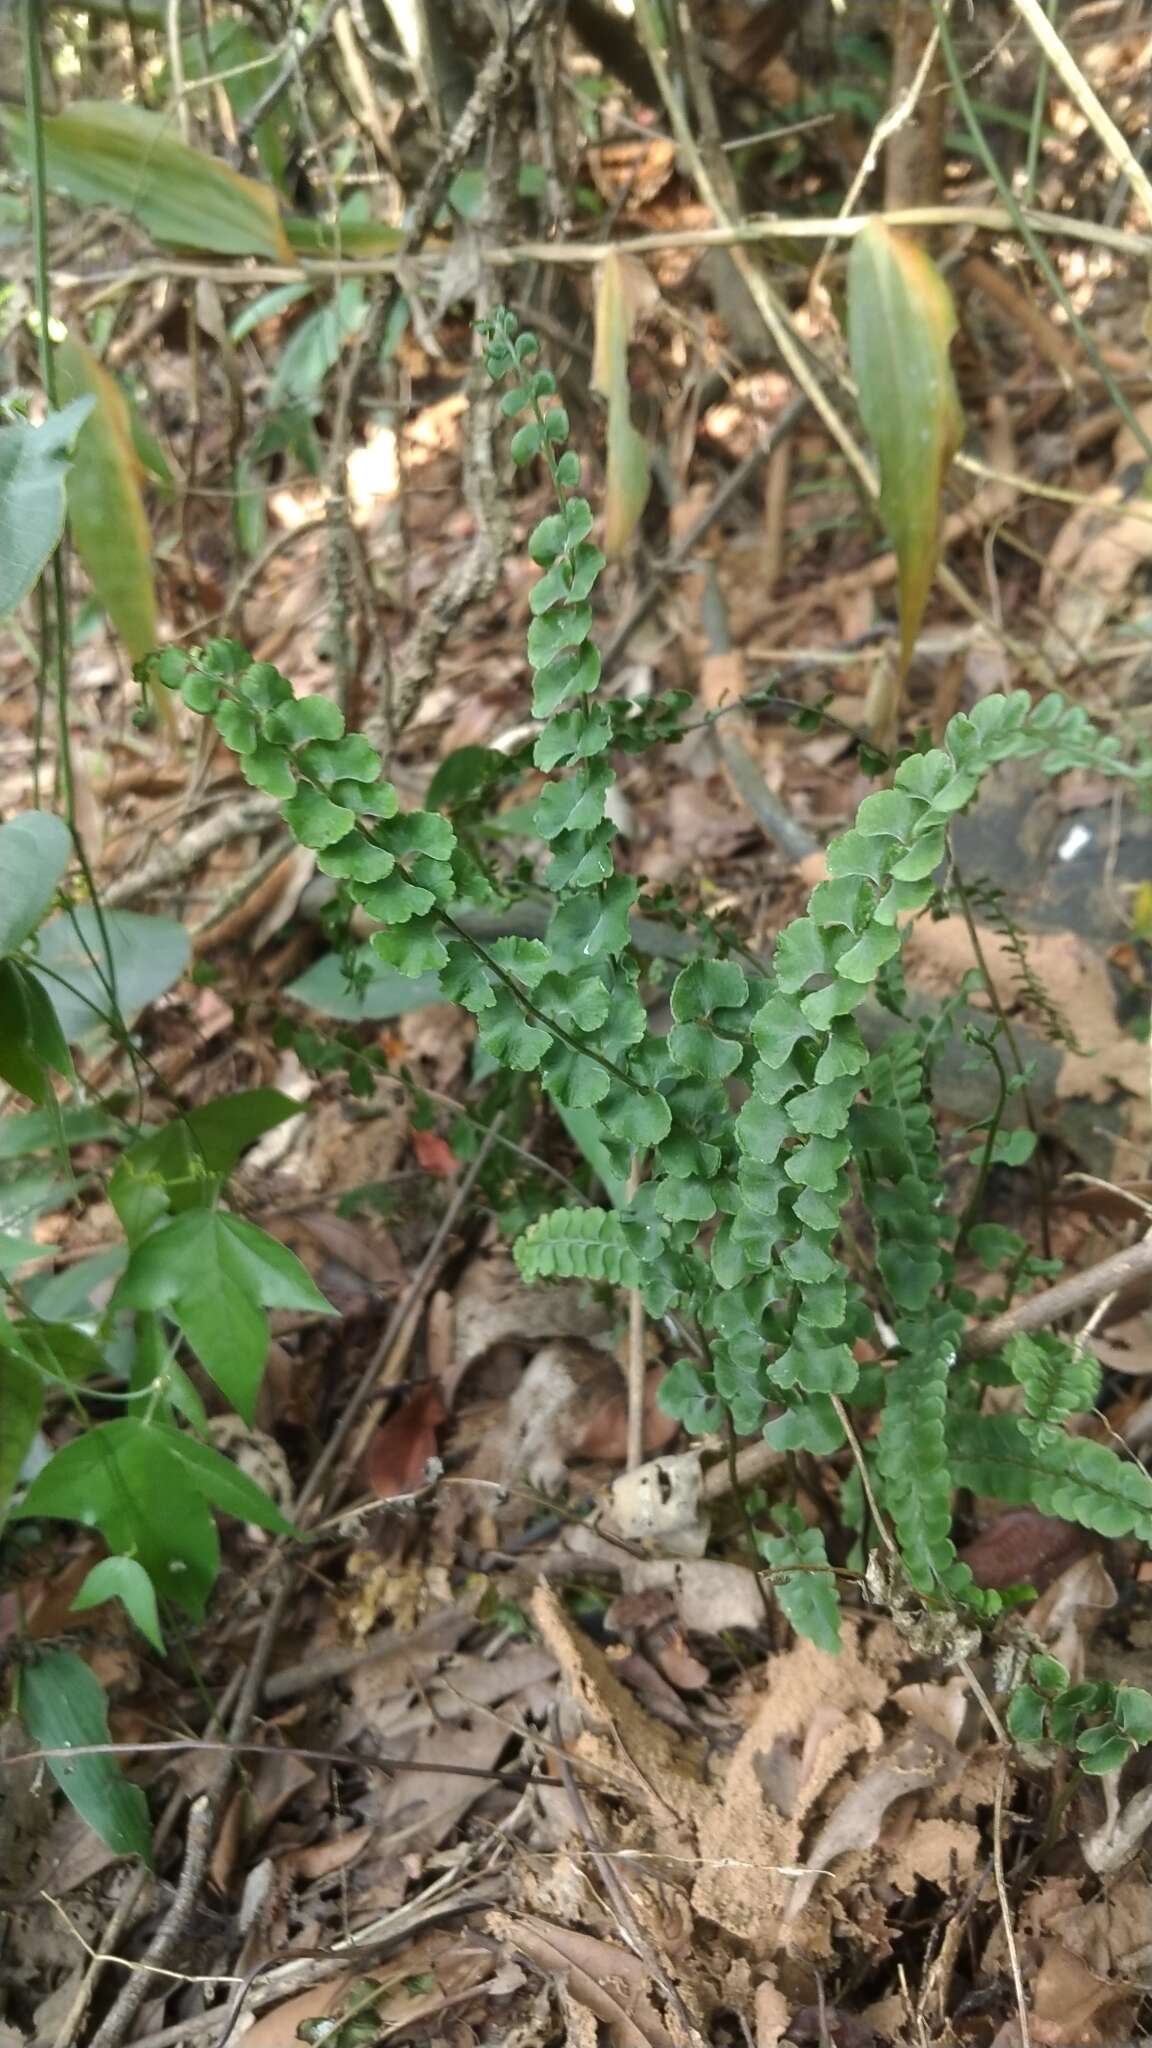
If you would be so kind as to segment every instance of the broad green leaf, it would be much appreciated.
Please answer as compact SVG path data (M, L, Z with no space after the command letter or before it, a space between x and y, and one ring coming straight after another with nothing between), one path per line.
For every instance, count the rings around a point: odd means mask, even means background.
M89 1108L48 1108L17 1115L6 1115L0 1122L0 1163L24 1158L42 1151L55 1151L75 1145L100 1142L122 1136L124 1128L120 1121L97 1107Z
M148 1004L167 992L183 974L191 954L187 931L171 919L116 909L105 910L100 917L90 906L83 906L53 919L41 928L34 967L49 995L67 1041L73 1044L101 1026L112 1009L112 988L120 1015L129 1022Z
M169 1207L176 1213L210 1204L244 1150L267 1131L301 1113L301 1104L273 1089L255 1089L222 1096L173 1120L125 1149L107 1184L110 1198L130 1240L134 1241Z
M20 1672L19 1711L26 1733L36 1747L51 1750L110 1743L106 1696L90 1668L73 1652L57 1650L39 1657ZM116 1856L135 1855L151 1863L151 1832L145 1794L123 1776L118 1759L111 1754L48 1759L48 1770L73 1807Z
M39 1425L44 1403L44 1383L36 1369L0 1341L0 1527L5 1520L11 1499Z
M293 1528L274 1501L233 1461L189 1433L164 1426L153 1431L165 1459L177 1465L200 1496L219 1510L276 1534L291 1534Z
M141 489L141 468L134 444L130 411L118 384L76 333L71 332L55 352L61 393L66 399L92 398L93 406L77 438L67 485L68 516L76 547L95 594L132 659L137 662L156 646L158 637L156 600L152 566L153 543Z
M217 74L234 114L241 123L259 100L283 59L280 50L270 47L247 22L233 18L208 15L197 26L196 31L182 39L182 58L185 78L198 80ZM283 185L286 166L285 134L288 127L284 116L285 101L256 124L252 138L262 163L275 184Z
M264 1309L275 1307L330 1314L331 1308L298 1259L277 1241L237 1216L218 1211L192 1210L151 1233L134 1250L113 1298L117 1305L165 1311L181 1331L211 1377L246 1420L251 1420L267 1352L268 1332Z
M278 353L268 395L270 405L315 401L327 376L339 360L345 346L361 328L366 317L368 301L363 285L356 280L347 280L340 285L336 297L307 314Z
M171 1600L196 1619L201 1616L219 1567L219 1544L214 1520L202 1492L191 1483L182 1464L165 1455L165 1432L128 1418L90 1427L60 1448L32 1483L12 1519L60 1519L99 1529L113 1553L136 1556L161 1596Z
M0 1078L41 1107L52 1103L54 1096L49 1069L70 1076L72 1069L67 1047L53 1006L42 985L19 959L0 959Z
M91 409L91 401L82 399L51 415L38 427L19 422L0 426L0 618L10 613L31 592L60 540L65 519L67 470L78 435Z
M159 243L228 255L262 255L278 262L292 261L274 190L236 172L224 163L184 144L174 133L168 118L123 101L76 101L66 110L43 121L47 178L50 189L87 206L107 206L135 218ZM7 105L0 110L15 156L27 166L30 154L25 117Z
M71 1604L71 1612L88 1611L112 1599L119 1599L132 1620L149 1642L163 1655L165 1650L155 1589L146 1571L137 1560L124 1556L107 1557L92 1568Z
M652 285L647 270L639 261L612 253L601 264L595 306L595 337L592 382L607 402L607 454L604 511L604 550L610 559L622 553L636 530L651 487L647 445L632 423L628 370L628 349L640 294Z
M44 812L30 811L17 815L0 827L0 955L15 950L33 931L51 903L71 858L72 842L66 825L59 818Z
M614 1207L623 1209L629 1197L627 1177L616 1171L606 1141L607 1134L596 1108L576 1108L557 1102L556 1107L557 1114L581 1153L596 1174Z
M290 998L325 1016L341 1020L380 1020L392 1018L445 999L438 974L427 974L414 981L381 964L365 946L356 955L357 964L366 976L362 986L351 986L344 970L344 956L334 953L323 955L304 973L284 989Z
M848 266L848 336L851 361L858 388L861 417L876 450L880 473L880 512L899 564L902 668L906 671L924 612L938 556L943 481L962 434L963 422L948 350L957 325L950 290L929 256L916 241L875 219L854 240Z

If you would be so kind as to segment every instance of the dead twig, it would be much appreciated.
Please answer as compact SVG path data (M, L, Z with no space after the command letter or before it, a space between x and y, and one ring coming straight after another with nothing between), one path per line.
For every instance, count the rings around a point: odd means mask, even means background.
M1147 1237L1092 1267L1068 1277L1043 1292L1025 1300L986 1323L968 1330L960 1347L960 1357L967 1360L988 1356L1003 1347L1014 1336L1049 1327L1064 1317L1116 1293L1131 1284L1152 1275L1152 1237Z

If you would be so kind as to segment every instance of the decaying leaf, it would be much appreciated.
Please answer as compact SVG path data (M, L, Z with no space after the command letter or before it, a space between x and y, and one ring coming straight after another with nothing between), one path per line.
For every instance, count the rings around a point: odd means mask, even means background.
M396 1413L378 1427L368 1445L367 1472L372 1491L380 1499L394 1499L414 1493L426 1484L428 1463L436 1457L439 1427L448 1417L441 1391L436 1382L427 1382L413 1392Z
M614 1528L628 1541L655 1541L663 1551L680 1557L701 1558L706 1548L711 1523L701 1509L702 1471L699 1453L694 1451L678 1455L662 1456L618 1477L611 1488L610 1513Z
M595 311L595 343L592 382L607 402L607 456L604 509L604 551L610 558L623 552L636 528L647 500L650 481L647 445L632 423L628 374L628 347L633 328L640 290L635 271L640 270L650 292L651 284L647 271L634 260L610 253L601 264Z
M1126 429L1117 438L1114 451L1115 477L1096 492L1092 503L1076 506L1047 551L1039 599L1049 622L1042 653L1059 675L1069 675L1079 667L1122 602L1138 569L1152 557L1152 502L1142 485L1134 497L1130 489L1131 471L1137 464L1142 472L1145 458L1134 434ZM1136 416L1146 430L1152 425L1152 404L1139 406Z
M454 1344L451 1368L442 1381L447 1404L451 1408L464 1373L496 1345L508 1341L533 1350L549 1338L595 1339L611 1325L611 1313L595 1301L587 1288L578 1282L551 1283L547 1288L527 1287L507 1252L499 1251L474 1258L462 1273L454 1297Z
M535 1918L494 1916L495 1929L519 1953L545 1972L562 1978L573 1998L608 2027L614 2048L681 2048L683 2035L670 2033L648 1995L651 1979L648 1965L632 1951L581 1932Z
M862 420L876 451L880 473L880 512L899 564L902 669L906 671L923 616L938 556L943 480L961 437L963 422L948 350L957 325L950 289L920 243L874 219L854 241L848 267L848 339Z
M898 1799L940 1783L960 1768L960 1756L944 1739L928 1728L915 1728L891 1746L859 1782L846 1793L812 1843L805 1869L797 1878L787 1909L787 1919L794 1919L802 1910L827 1866L846 1853L874 1847L888 1810Z

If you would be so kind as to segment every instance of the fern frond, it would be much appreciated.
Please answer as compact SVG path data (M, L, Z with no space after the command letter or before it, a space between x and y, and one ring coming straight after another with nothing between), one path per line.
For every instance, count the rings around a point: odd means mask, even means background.
M1060 1434L1020 1417L1002 1414L987 1416L959 1413L953 1420L950 1438L954 1484L1013 1505L1033 1505L1042 1513L1073 1522L1110 1538L1133 1534L1145 1542L1152 1541L1152 1477L1139 1465L1122 1459L1106 1445L1084 1438Z
M1083 1056L1085 1050L1077 1040L1070 1022L1036 972L1028 952L1026 934L1014 917L1003 889L983 878L965 883L965 892L973 907L979 910L991 929L1005 941L1012 961L1013 978L1018 994L1041 1019L1050 1040L1075 1055Z
M529 1282L549 1278L575 1278L628 1287L640 1285L640 1263L625 1238L619 1217L613 1212L590 1207L551 1211L533 1222L514 1245L514 1258L524 1278Z
M1100 1366L1091 1353L1077 1348L1060 1337L1045 1333L1032 1337L1020 1333L1004 1347L1004 1357L1016 1381L1023 1387L1028 1414L1037 1424L1059 1428L1071 1415L1091 1409L1095 1404L1100 1386Z
M921 1593L933 1590L956 1562L951 1537L953 1480L946 1430L949 1373L955 1350L949 1342L937 1342L920 1355L902 1358L886 1377L886 1397L879 1436L879 1464L885 1504L892 1517L909 1577Z

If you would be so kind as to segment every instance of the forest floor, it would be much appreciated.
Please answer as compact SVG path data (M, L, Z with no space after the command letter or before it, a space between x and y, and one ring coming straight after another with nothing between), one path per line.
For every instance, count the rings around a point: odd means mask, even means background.
M760 1581L722 1444L693 1449L655 1401L674 1341L574 1283L527 1289L507 1247L547 1183L587 1188L591 1168L547 1101L521 1096L495 1123L468 1016L385 975L353 997L325 940L316 863L257 809L227 749L144 716L129 664L74 567L70 717L78 825L117 935L118 971L147 1071L108 1041L87 1046L85 1084L156 1119L254 1086L282 1089L307 1110L247 1152L235 1201L304 1261L338 1318L278 1312L254 1426L216 1415L212 1439L287 1505L324 1457L322 1506L270 1627L279 1544L232 1522L209 1619L160 1660L108 1610L68 1612L95 1553L83 1528L37 1527L0 1592L0 1634L77 1643L109 1694L117 1743L190 1742L126 1762L160 1817L155 1875L113 1856L45 1781L11 1773L0 1836L19 1885L3 1941L0 2048L389 2042L682 2048L699 2043L1081 2048L1134 2039L1152 1980L1152 1888L1099 1783L1006 1747L984 1661L949 1663L901 1616L852 1596L838 1658L795 1639ZM872 787L861 743L910 740L994 691L1055 683L1126 739L1152 737L1152 544L1141 446L1113 393L1152 430L1145 262L1076 232L1076 222L1150 225L1114 186L1059 79L1049 79L1035 203L1068 228L1045 245L1108 374L1102 383L1015 235L963 224L998 197L973 157L948 151L942 197L962 222L947 238L968 464L948 480L944 557L970 602L936 586L896 710L897 574L845 458L766 342L724 251L701 245L713 217L658 114L582 55L591 121L560 123L571 213L549 239L629 243L634 417L658 455L646 518L602 585L606 686L639 702L665 688L691 692L702 722L683 742L623 760L613 801L621 864L758 951L803 907L819 851ZM499 507L484 497L468 426L477 387L470 317L480 246L469 190L459 185L406 281L419 309L370 370L347 433L348 516L334 515L329 461L350 346L282 369L309 313L271 305L236 339L236 314L279 285L207 265L193 296L158 273L135 284L106 342L173 479L148 495L161 640L229 633L309 691L341 683L354 724L392 718L390 773L412 804L463 749L512 750L529 734L527 535L547 504L494 431ZM1152 1197L1147 1014L1152 993L1152 825L1093 776L1005 774L960 828L958 855L1023 931L1061 1035L990 939L999 1002L1038 1055L1048 1256L1084 1267L1146 1233ZM985 1587L1034 1586L1022 1624L1073 1672L1152 1685L1152 1565L1068 1523L972 1502L960 1551ZM0 1232L26 1238L60 1317L106 1300L115 1223L95 1142L62 1188L47 1151L17 1158ZM597 309L592 265L551 250L485 280L531 316L595 469L604 420L590 389ZM704 1509L702 1542L622 1539L602 1512L627 1456L627 1367L645 1366L644 1455L683 1454ZM1094 1431L1141 1454L1152 1440L1152 1287L1118 1297L1096 1333L1107 1379ZM796 137L774 209L834 213L867 159L876 123L837 108ZM725 84L784 115L815 103L802 48L758 55L752 10L702 9ZM1147 9L1075 9L1077 61L1135 136L1149 46ZM56 732L39 733L28 636L0 644L0 816L29 805ZM972 963L960 918L921 925L907 959L910 986L932 1000L957 991ZM836 319L798 244L770 256L806 348L836 355ZM962 1203L971 1184L965 1071L940 1080L948 1184ZM837 1504L851 1461L800 1458L793 1483L846 1555ZM987 1214L1042 1244L1033 1179L996 1169ZM73 318L101 297L66 247L75 216L53 212L54 292ZM488 845L531 853L529 776L482 821ZM336 1032L378 1055L361 1094L309 1052ZM282 436L272 461L252 462L237 540L236 448L271 416ZM996 73L1025 104L1037 75L1019 24ZM136 233L105 221L100 266L141 263ZM141 1966L150 1972L127 2030L98 2031ZM222 1797L217 1739L247 1745ZM489 577L474 574L478 536L500 545ZM762 700L722 723L707 716L748 691ZM1134 1810L1147 1775L1142 1758L1123 1783ZM217 1825L198 1840L201 1794Z

